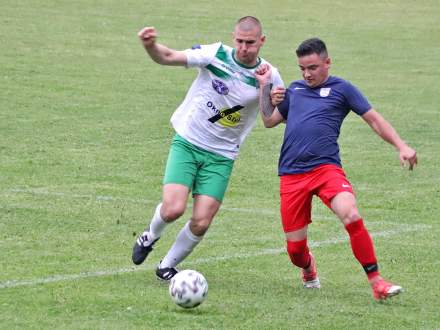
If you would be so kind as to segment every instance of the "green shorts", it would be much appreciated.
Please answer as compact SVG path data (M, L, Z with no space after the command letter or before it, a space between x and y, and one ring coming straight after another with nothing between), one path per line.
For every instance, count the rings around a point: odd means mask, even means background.
M211 196L221 202L223 199L233 167L234 161L223 156L202 149L192 144L177 134L176 134L172 142L170 151L167 162L163 184L175 183L185 185L192 191L194 195L198 194Z

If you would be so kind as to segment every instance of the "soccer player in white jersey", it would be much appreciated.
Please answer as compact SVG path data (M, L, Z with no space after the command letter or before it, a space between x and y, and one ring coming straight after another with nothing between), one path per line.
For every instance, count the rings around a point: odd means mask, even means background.
M177 51L157 42L157 34L154 27L145 27L137 34L149 56L159 64L198 68L198 74L182 103L171 117L171 122L176 134L172 142L164 176L162 202L157 205L154 215L146 229L137 239L133 247L132 260L137 266L144 261L168 224L178 219L185 211L189 194L193 196L193 214L178 234L174 243L156 269L156 275L159 279L169 281L178 271L175 267L186 258L203 238L219 208L224 196L235 159L244 140L255 124L258 113L259 86L255 77L255 71L259 66L268 62L258 56L259 52L265 41L260 22L255 17L247 16L237 20L233 34L233 48L219 42L207 45L198 45L182 51ZM277 69L272 67L271 84L276 87L284 85Z

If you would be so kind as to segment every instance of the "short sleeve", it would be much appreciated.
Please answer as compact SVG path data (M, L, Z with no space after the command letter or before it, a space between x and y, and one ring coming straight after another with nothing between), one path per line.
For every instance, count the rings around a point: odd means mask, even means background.
M361 116L371 109L372 107L367 99L358 88L350 83L347 83L345 87L345 96L348 103L349 108L355 112L357 114Z
M280 113L283 117L285 119L287 119L290 105L290 96L289 89L286 90L286 91L284 100L277 106L277 108Z
M274 67L272 67L272 73L271 82L273 87L283 87L285 86L283 81L280 75L278 70Z
M204 67L211 63L215 56L221 44L220 42L212 44L206 45L196 45L189 49L183 50L187 57L187 67Z

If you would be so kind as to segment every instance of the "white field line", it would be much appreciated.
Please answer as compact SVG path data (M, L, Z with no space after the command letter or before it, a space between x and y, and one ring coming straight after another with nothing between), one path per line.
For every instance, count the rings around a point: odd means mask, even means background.
M35 195L43 195L64 198L82 199L86 199L100 201L106 201L110 202L117 201L134 203L139 204L152 204L156 205L160 200L155 201L144 199L123 198L110 196L100 195L75 194L71 194L62 192L52 192L42 189L27 189L17 188L15 189L11 189L5 192L15 193L19 193ZM221 210L229 211L234 212L253 213L269 215L279 215L279 213L275 208L274 210L257 208L249 209L245 208L229 207L222 205ZM188 204L188 208L192 208L192 204Z
M84 199L108 202L112 202L116 201L123 202L127 202L137 204L143 204L156 205L160 200L152 201L154 200L127 198L102 195L73 194L61 192L51 192L41 188L30 189L16 188L5 191L5 193L25 194L36 195L42 195L69 199ZM223 209L224 211L255 214L259 214L277 217L278 218L280 217L280 213L276 206L272 209L259 208L257 207L253 208L231 207L223 204L220 209L220 213ZM321 220L330 220L332 221L337 220L336 216L319 214L315 213L312 217ZM192 205L190 202L187 206L188 209L192 209ZM386 223L381 221L375 221L375 223Z
M97 195L77 194L73 194L61 192L52 192L42 189L36 188L38 189L27 189L18 188L14 189L11 189L5 192L18 193L28 194L35 195L43 195L57 197L77 199L94 199L97 201L122 201L143 204L149 204L158 203L153 201L144 199L120 198L111 196Z
M21 280L11 280L0 282L0 289L12 288L26 286L30 286L65 281L70 281L105 276L111 276L115 275L155 269L155 265L147 265L147 267L133 267L110 270L105 270L90 272L82 272L77 274L63 275L57 275L44 278L38 278L20 281ZM249 258L267 255L275 255L283 253L286 250L283 248L274 248L270 249L264 249L259 251L246 253L239 253L222 256L214 257L199 258L193 261L188 261L184 264L191 265L196 265L234 259ZM396 229L370 233L374 237L386 237L398 235L408 232L429 230L432 226L420 224L416 224L412 225L401 225ZM312 240L309 245L310 247L315 248L342 243L348 241L348 237L338 237L332 239L313 242Z

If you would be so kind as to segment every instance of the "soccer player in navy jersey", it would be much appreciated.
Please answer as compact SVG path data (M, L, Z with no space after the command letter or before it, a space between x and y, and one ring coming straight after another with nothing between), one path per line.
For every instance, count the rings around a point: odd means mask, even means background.
M280 190L282 223L287 243L287 251L292 263L301 268L303 284L305 288L321 288L315 260L309 249L307 243L307 229L311 221L312 196L316 195L333 211L342 222L349 235L352 250L355 257L364 269L376 300L382 300L402 292L402 287L384 280L380 275L372 240L357 209L355 194L342 168L339 153L338 139L342 122L351 109L361 117L381 138L395 147L403 166L407 165L411 171L417 163L416 151L407 145L399 136L395 130L378 112L374 110L366 98L356 87L346 80L329 75L331 61L324 42L316 37L301 43L296 51L299 67L304 79L292 82L286 91L280 87L271 92L270 81L271 71L269 66L263 66L256 71L260 87L260 110L265 127L273 127L282 122L286 124L279 162Z

